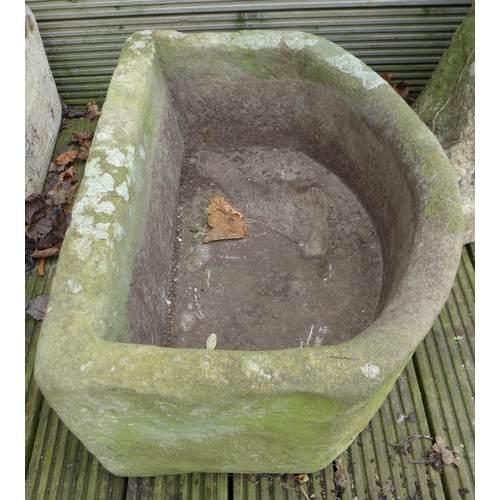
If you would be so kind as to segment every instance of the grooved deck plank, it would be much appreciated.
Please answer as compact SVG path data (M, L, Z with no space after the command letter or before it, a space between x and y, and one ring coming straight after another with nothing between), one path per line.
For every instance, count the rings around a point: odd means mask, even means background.
M185 500L226 500L228 488L227 474L213 473L194 473L190 474L169 475L150 477L134 477L128 478L127 493L127 500L162 500L166 499Z
M455 283L446 304L433 326L431 332L417 349L414 358L422 391L425 410L430 429L433 436L439 435L443 437L447 445L454 449L460 463L460 467L444 466L442 476L446 499L458 498L472 499L474 494L475 457L474 442L474 367L473 344L474 331L470 307L464 308L467 301L461 302L461 293L473 294L473 282L472 265L469 254L466 250L463 254ZM464 274L472 277L469 281L470 287L460 286L460 281L464 282ZM459 302L463 310L460 315ZM469 298L468 303L474 305Z

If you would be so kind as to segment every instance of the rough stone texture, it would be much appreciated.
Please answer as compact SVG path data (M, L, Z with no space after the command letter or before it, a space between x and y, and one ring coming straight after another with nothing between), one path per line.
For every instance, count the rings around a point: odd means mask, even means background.
M464 244L474 241L475 237L475 18L473 10L467 19L463 21L452 38L449 48L443 55L439 64L415 104L414 109L438 138L449 158L458 179L463 206L465 225Z
M389 85L353 56L322 38L300 32L252 31L233 33L199 33L190 35L172 31L141 31L127 39L109 89L59 261L37 350L35 377L45 397L66 425L113 474L128 476L189 472L311 472L323 468L352 442L383 402L397 378L443 306L457 270L463 238L463 217L458 187L449 161L434 135ZM275 350L214 350L160 347L169 310L168 285L172 276L181 168L188 151L227 151L227 147L294 149L337 175L358 198L375 226L384 265L375 320L350 340L333 345ZM268 91L280 97L270 103Z
M57 137L61 118L61 104L34 16L27 5L25 11L25 197L35 192L41 192L49 163Z

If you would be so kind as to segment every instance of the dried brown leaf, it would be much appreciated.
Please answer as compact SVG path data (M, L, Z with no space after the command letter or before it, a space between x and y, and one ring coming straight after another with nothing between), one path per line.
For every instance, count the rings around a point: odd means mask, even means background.
M74 202L78 188L78 184L76 184L77 178L77 173L72 166L59 174L56 185L48 193L49 198L51 199L54 205L64 205L65 213L71 213L71 207Z
M397 93L410 105L414 103L416 99L410 98L409 93L410 89L405 81L402 81L398 83L393 85L392 86Z
M343 486L345 483L345 479L346 481L343 471L342 462L341 458L337 458L339 459L336 459L334 463L335 463L337 469L334 474L334 482L339 486Z
M45 314L49 298L49 295L37 295L27 304L25 308L25 312L36 320L42 320Z
M403 99L407 98L409 94L409 90L410 90L405 81L402 81L392 86L394 89Z
M77 158L84 160L87 160L94 133L92 132L84 132L76 133L78 132L73 132L74 139L71 141L77 143L80 147L78 151Z
M53 163L57 165L66 165L72 162L75 158L78 152L77 150L71 150L60 154L54 161Z
M33 193L25 199L25 224L31 224L37 220L42 214L46 207L45 199L42 195L37 193Z
M386 81L389 83L393 76L393 73L390 72L379 75Z
M58 255L71 218L72 208L78 192L79 186L77 182L78 176L73 166L67 167L68 163L74 160L79 151L74 150L63 153L56 158L48 169L60 173L56 176L49 176L47 189L42 195L35 193L26 198L25 203L25 269L31 269L34 265L34 258L43 258ZM88 140L89 134L79 137L83 141ZM39 273L43 273L43 266L40 262Z
M38 251L44 250L58 246L62 239L63 241L68 225L64 218L63 221L56 225L54 225L53 229L42 236L34 248Z
M208 209L208 225L212 228L205 237L204 244L216 240L235 239L240 239L249 234L244 222L244 215L235 209L225 201L223 197L211 198L211 203Z
M87 116L89 118L92 120L97 116L101 114L98 103L94 101L91 101L87 103L87 105L89 112Z
M35 250L31 256L33 258L39 258L46 257L55 256L59 255L61 246L62 246L62 241L56 246L52 247L41 250Z
M73 166L70 166L69 168L60 173L58 181L58 183L74 183L77 181L78 177L77 172L75 171Z
M43 217L38 220L29 226L27 230L25 231L25 235L29 238L37 241L45 234L49 232L53 229L54 225L52 219L45 217Z
M442 460L444 464L449 465L454 462L454 458L453 451L448 448L445 444L443 439L440 435L435 437L436 442L434 446L433 447L434 450L440 452L442 456ZM436 450L435 447L437 445L438 449Z
M62 113L62 118L77 118L85 116L89 113L89 109L77 109L73 107L69 106L63 102L61 96L60 97L61 101Z
M88 157L90 150L90 149L92 142L91 140L84 140L78 151L77 158L79 159L86 160Z
M53 201L54 205L61 205L66 202L67 189L64 188L62 184L58 184L54 189L49 192L49 195Z
M72 141L70 141L78 144L81 145L85 142L83 141L92 140L93 136L94 136L94 132L71 132L74 137Z
M79 183L71 186L66 190L64 204L63 202L62 207L64 210L65 214L71 214L72 212L73 206L77 196L79 187Z

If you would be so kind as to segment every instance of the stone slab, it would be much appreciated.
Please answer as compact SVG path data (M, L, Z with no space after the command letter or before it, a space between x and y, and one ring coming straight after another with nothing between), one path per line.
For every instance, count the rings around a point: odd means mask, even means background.
M25 197L36 192L41 192L59 130L61 118L61 104L34 15L28 6L25 6Z
M413 108L438 138L447 154L454 169L460 189L462 199L465 223L464 244L475 241L475 16L473 10L469 15L458 28L451 40L450 46L443 55L436 69L417 100Z

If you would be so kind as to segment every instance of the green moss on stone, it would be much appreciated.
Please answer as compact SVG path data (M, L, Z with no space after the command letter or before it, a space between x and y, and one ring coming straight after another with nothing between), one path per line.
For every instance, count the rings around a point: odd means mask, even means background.
M475 46L475 16L471 15L470 17L466 18L458 28L453 36L449 47L443 55L438 66L427 83L420 96L413 108L425 123L432 129L436 114L456 92L459 84L464 77L464 73L470 66L474 60L473 53Z

